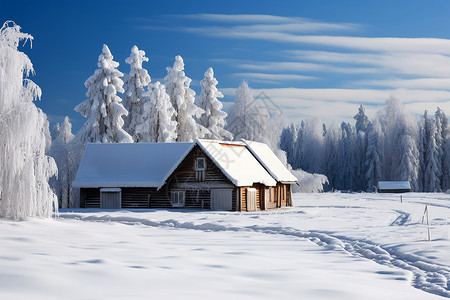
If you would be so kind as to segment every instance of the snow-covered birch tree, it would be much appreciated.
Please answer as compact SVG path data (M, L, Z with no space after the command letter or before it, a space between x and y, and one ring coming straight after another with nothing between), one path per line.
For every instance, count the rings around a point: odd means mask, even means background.
M124 92L122 79L123 75L117 68L120 64L112 59L113 57L107 45L103 45L102 52L98 59L98 69L86 80L85 85L88 90L86 94L87 99L75 107L75 111L79 112L84 116L89 118L84 125L76 135L76 140L84 144L89 142L112 143L122 143L133 142L132 137L122 128L124 123L122 117L129 114L122 104L122 100L117 94L117 92L122 93Z
M210 66L204 74L204 79L200 82L201 86L201 93L198 101L199 107L206 112L200 117L199 122L200 124L209 130L208 138L220 140L232 140L233 138L232 134L224 128L225 126L225 119L227 115L222 109L224 105L217 99L225 97L217 88L218 81L214 77L214 71Z
M166 88L172 104L176 112L175 117L177 124L177 142L191 142L198 138L202 138L210 132L203 126L197 123L196 119L200 118L204 111L195 104L195 92L190 87L191 79L186 76L184 70L184 63L181 56L176 56L173 67L167 67L167 74L164 79Z
M148 62L149 59L145 56L145 52L143 50L139 50L137 46L133 46L129 57L124 61L130 65L130 73L124 76L124 91L123 103L128 112L128 116L124 118L124 128L133 138L134 142L140 142L139 138L135 132L135 127L143 122L142 115L143 117L143 108L145 100L142 95L146 92L146 87L150 84L151 80L147 70L143 69L142 64L144 62Z
M170 101L170 97L167 93L164 85L158 81L151 85L150 91L146 92L143 96L146 101L144 104L142 114L142 120L140 124L136 126L135 134L140 142L174 142L176 139L176 128L177 124L175 120L175 111Z
M27 77L34 72L32 64L27 55L18 50L20 41L32 40L33 36L20 32L20 27L11 21L7 21L0 30L0 165L1 169L0 176L0 216L15 219L22 219L35 216L50 217L52 213L58 211L58 201L56 196L52 191L48 183L49 178L57 173L57 168L53 158L45 155L51 144L49 126L46 115L32 101L41 97L41 89Z

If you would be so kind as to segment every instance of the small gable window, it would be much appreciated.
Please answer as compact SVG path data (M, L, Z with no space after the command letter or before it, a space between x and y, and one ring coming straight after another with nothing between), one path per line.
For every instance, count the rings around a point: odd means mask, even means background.
M206 164L206 160L204 157L200 157L196 159L195 166L195 170L196 180L199 181L204 181L205 179Z
M205 158L201 157L196 159L196 164L195 168L197 172L198 171L206 170L206 162Z

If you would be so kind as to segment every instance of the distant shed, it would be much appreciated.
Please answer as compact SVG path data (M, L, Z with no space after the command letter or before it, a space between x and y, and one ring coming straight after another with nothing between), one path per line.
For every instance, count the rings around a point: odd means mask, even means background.
M411 187L409 182L407 181L379 181L378 186L378 192L381 193L399 193L412 192Z

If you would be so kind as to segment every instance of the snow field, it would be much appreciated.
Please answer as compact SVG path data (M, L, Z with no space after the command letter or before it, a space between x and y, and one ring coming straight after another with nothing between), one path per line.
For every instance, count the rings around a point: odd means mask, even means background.
M405 194L401 204L397 195L366 194L295 194L295 208L264 212L246 213L174 210L105 211L93 210L62 211L59 218L51 220L33 219L22 222L0 220L0 298L29 299L49 299L63 297L73 299L135 299L152 297L161 298L203 298L272 299L276 297L315 299L438 299L436 294L447 296L449 256L448 223L444 222L450 205L449 196L444 194ZM432 241L426 241L426 226L420 223L425 203L429 204Z

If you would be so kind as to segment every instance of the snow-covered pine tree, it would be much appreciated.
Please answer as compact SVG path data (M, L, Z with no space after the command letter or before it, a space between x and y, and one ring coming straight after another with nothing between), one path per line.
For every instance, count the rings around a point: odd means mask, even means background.
M323 128L322 123L317 119L306 121L304 127L302 131L302 142L300 146L300 168L310 173L322 173L322 168L323 146L324 145Z
M437 138L438 144L440 148L440 157L442 174L441 179L441 187L442 191L447 191L450 187L450 152L449 130L448 119L446 115L443 110L438 107L435 113L435 117L436 127L441 129L438 132L439 136Z
M61 129L60 128L60 123L58 122L56 123L55 123L52 129L51 133L51 137L52 141L56 139L56 138L59 134Z
M200 117L199 122L200 124L209 130L208 138L219 140L232 140L233 138L232 134L224 128L225 126L225 117L228 115L222 109L224 105L217 99L225 97L217 88L218 81L214 77L214 71L210 66L204 74L204 79L200 82L201 88L201 93L198 102L199 107L206 112Z
M280 149L286 152L287 163L288 163L292 166L294 163L294 148L297 137L298 131L296 124L292 123L289 126L283 129L281 134L280 141Z
M427 111L425 111L421 125L420 147L421 153L420 157L422 160L420 163L421 174L420 178L422 182L423 191L428 192L439 192L441 189L440 179L442 175L440 166L441 164L438 147L436 142L436 138L439 134L437 132L434 120L429 117Z
M406 113L404 108L399 100L391 96L386 102L386 104L382 111L378 114L378 118L382 127L385 137L383 152L382 175L384 180L408 180L413 190L417 191L419 187L418 183L419 163L419 154L417 142L418 138L418 129L417 122L410 114Z
M398 136L400 155L400 162L397 169L396 168L395 178L399 178L399 180L406 180L410 182L413 191L418 191L419 183L418 185L419 162L419 153L417 145L416 140L413 136L408 130L408 126L402 128L402 132Z
M254 141L263 142L267 144L272 150L276 150L279 146L279 141L281 130L281 122L271 117L263 99L254 99L253 90L249 87L246 81L244 80L237 89L234 104L230 107L229 114L227 118L227 128L233 135L235 140L244 139Z
M122 104L122 100L117 94L117 92L123 93L123 82L120 78L124 75L116 68L120 65L115 61L107 45L103 45L102 52L98 59L98 68L93 75L86 80L85 85L88 90L86 94L87 99L75 107L75 111L79 112L84 116L89 118L74 139L84 145L89 142L112 143L128 143L133 142L132 137L122 128L124 123L122 116L129 114Z
M360 190L365 190L367 185L364 174L366 173L366 169L365 164L367 148L367 132L370 126L370 122L368 118L365 113L365 109L363 105L360 105L358 112L354 117L355 121L356 135L356 143L354 146L355 150L354 154L357 161L355 165L356 169L355 180L355 189Z
M376 121L372 123L369 126L367 134L368 138L368 144L367 148L365 164L366 170L365 177L367 184L367 191L373 191L377 187L378 183L382 178L382 174L381 172L382 168L383 154L382 152L383 146L384 135L382 131L381 126L378 120L374 120Z
M33 72L33 66L27 55L18 50L20 41L32 40L33 36L20 32L20 27L11 21L7 21L0 29L0 162L0 216L17 220L35 216L50 217L52 213L58 210L58 201L56 196L52 191L48 183L49 178L57 173L57 168L53 158L45 155L51 143L48 121L46 115L32 101L41 97L41 89L27 77Z
M354 147L356 146L356 135L354 129L351 124L346 122L341 122L341 136L338 143L337 162L336 168L340 170L338 174L337 178L335 182L335 188L342 190L351 190L356 189L354 180L355 172L356 172L357 158Z
M135 134L135 127L142 123L143 108L145 100L142 95L146 92L146 87L150 84L151 80L147 70L143 69L142 64L144 62L148 62L149 59L145 56L145 52L143 50L139 50L137 46L133 46L129 57L124 61L130 65L130 73L124 76L124 89L123 104L128 112L128 116L124 118L124 130L130 134L135 142L140 142L139 137Z
M305 145L304 141L305 121L302 120L299 127L298 126L297 134L293 148L293 160L292 165L293 169L296 169L303 168L302 166L305 160L303 158L304 154L304 150L307 145Z
M167 74L164 79L166 88L172 104L176 112L175 117L177 124L177 142L191 142L198 138L202 138L210 132L203 126L196 122L195 118L200 118L204 111L195 104L195 92L190 87L191 79L186 76L184 70L184 63L181 56L176 56L173 67L167 67Z
M249 113L250 112L250 108L254 101L254 97L252 89L251 90L246 81L242 81L240 85L236 91L235 100L234 104L230 107L227 119L227 128L233 135L235 140L243 139L254 140L253 131L253 122Z
M333 188L336 186L336 182L338 178L340 170L337 167L337 158L339 143L341 136L341 129L334 123L332 123L327 130L325 138L324 147L323 164L323 168L324 174L328 177L330 187Z
M176 128L177 124L175 120L175 111L171 104L169 95L167 94L165 86L158 81L150 85L150 90L143 95L147 100L143 107L141 124L137 125L135 133L140 142L174 142L176 139Z
M366 129L366 132L359 130L356 133L355 143L354 148L354 153L356 161L355 166L356 170L355 171L354 179L355 181L354 185L354 189L360 191L366 191L367 183L365 177L366 171L365 160L366 162L367 144L368 144L367 133L368 129Z
M71 131L72 127L68 116L66 116L60 128L59 134L55 138L50 148L49 155L54 158L58 168L58 178L51 181L51 185L56 192L59 200L59 208L68 208L70 201L70 195L71 181L73 169L72 164L73 164L72 159L69 153L68 145L74 137Z
M356 119L355 127L357 131L360 131L367 132L370 125L370 122L368 118L365 113L365 109L363 105L360 105L358 112L354 117L355 121Z

